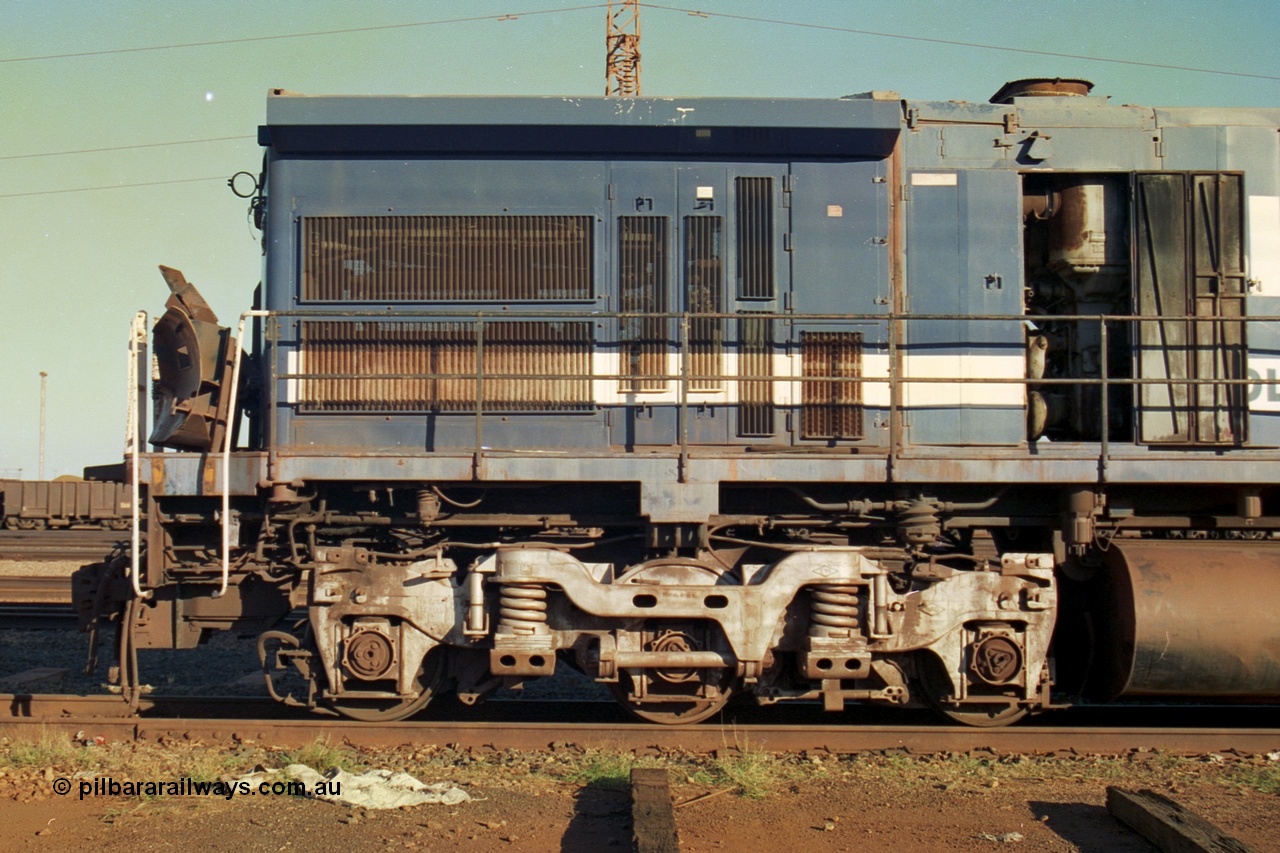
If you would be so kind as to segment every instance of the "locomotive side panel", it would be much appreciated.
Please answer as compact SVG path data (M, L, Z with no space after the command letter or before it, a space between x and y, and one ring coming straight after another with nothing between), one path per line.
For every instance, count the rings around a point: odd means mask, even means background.
M889 327L884 318L894 309L895 279L901 265L895 210L891 200L895 182L894 159L790 164L794 187L789 198L795 250L788 253L794 284L791 307L798 318L791 325L788 353L798 353L801 364L774 373L794 377L829 375L835 382L810 381L790 390L802 407L792 422L791 441L797 445L825 443L840 445L856 440L859 445L887 449L890 440ZM849 321L848 315L863 315L863 321Z
M850 310L875 316L889 311L890 218L883 160L836 164L504 161L276 161L269 183L291 204L272 213L268 308L306 316L283 324L272 346L277 406L275 446L283 452L354 446L415 452L476 445L475 400L483 407L483 445L492 448L785 444L886 441L888 386L858 379L888 375L887 326L882 322L849 323ZM489 388L476 388L477 329L487 330ZM784 323L797 307L822 319ZM718 315L680 325L680 314ZM566 262L575 268L572 284L564 284ZM642 320L637 312L667 314Z
M909 316L902 356L904 377L1010 378L1019 382L1025 377L1025 336L1023 326L1021 236L1018 176L1010 171L909 171L906 240L906 312ZM1023 384L976 384L907 383L903 389L910 444L979 446L1022 443L1026 440L1025 419L1026 396ZM988 315L1009 315L1010 321L986 319Z
M270 230L273 252L266 292L269 309L306 312L284 324L274 362L276 372L334 377L277 381L274 446L283 450L325 448L399 449L411 453L475 444L474 418L451 414L475 412L476 312L489 314L487 371L525 378L492 381L485 391L487 444L600 447L608 443L604 413L590 404L588 379L594 341L606 331L590 319L606 299L598 284L605 279L603 219L607 182L600 164L533 161L306 159L273 162L272 185L292 203L272 209ZM504 321L503 314L523 311L549 315L546 321Z

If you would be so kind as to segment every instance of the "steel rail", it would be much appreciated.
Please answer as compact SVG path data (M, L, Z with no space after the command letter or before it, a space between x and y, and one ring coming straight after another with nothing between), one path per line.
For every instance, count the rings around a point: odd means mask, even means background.
M14 604L0 603L0 626L8 630L37 630L41 631L52 630L61 631L75 628L78 617L70 605L45 604Z
M0 576L0 604L11 605L68 605L72 603L70 576Z
M79 530L57 530L20 531L0 530L0 560L15 561L67 561L82 560L86 562L102 561L128 537L127 531Z
M71 576L0 576L0 628L27 630L63 630L74 625L77 617L72 605Z
M747 752L850 754L864 752L1027 754L1050 755L1119 755L1151 750L1186 755L1231 752L1255 755L1272 751L1280 744L1280 729L1183 730L1179 729L1085 729L1019 727L992 729L923 726L832 726L710 725L675 727L642 724L418 722L351 725L348 721L310 720L68 717L9 718L0 727L12 734L51 732L119 740L154 741L249 741L296 747L324 737L358 747L434 744L470 751L543 750L571 747L649 753L677 750L702 753Z
M261 709L261 698L145 697L139 703L140 716L128 716L127 706L116 697L36 696L0 696L12 715L0 722L0 728L15 733L46 731L138 741L253 741L293 747L325 736L357 747L431 743L477 752L587 748L649 753L675 749L706 753L758 750L766 752L848 754L875 750L924 754L947 752L1059 755L1116 755L1154 749L1173 754L1237 753L1260 754L1280 748L1280 728L1163 727L1141 726L1018 725L999 729L932 725L861 725L745 723L710 723L692 726L666 726L601 720L598 713L582 722L528 722L527 702L506 702L502 721L413 721L357 725L331 718L222 718L146 715L164 706L170 713L193 712L213 701L254 713ZM102 709L115 708L113 716L93 715L91 708ZM583 703L552 703L562 708Z

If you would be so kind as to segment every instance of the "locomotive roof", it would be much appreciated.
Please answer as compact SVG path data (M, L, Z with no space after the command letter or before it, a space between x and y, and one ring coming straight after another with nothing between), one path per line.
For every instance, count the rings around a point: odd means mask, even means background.
M259 142L281 153L372 153L411 152L644 154L648 153L884 156L891 150L900 131L919 122L1008 126L1010 120L1024 127L1149 129L1174 126L1280 126L1280 108L1161 108L1110 104L1108 97L1017 97L1004 104L903 100L894 92L872 92L835 99L717 98L615 98L593 97L307 95L276 89L269 93L266 124L259 129Z
M312 96L273 90L268 100L267 124L259 129L260 143L281 152L466 151L470 152L645 153L653 151L699 153L765 153L776 148L778 152L840 155L889 153L902 123L899 99L856 98L823 100L779 99L544 97Z

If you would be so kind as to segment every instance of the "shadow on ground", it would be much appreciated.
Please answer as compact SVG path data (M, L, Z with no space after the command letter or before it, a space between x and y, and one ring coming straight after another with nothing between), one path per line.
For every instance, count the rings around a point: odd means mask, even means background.
M631 849L632 824L630 791L626 788L617 789L589 786L581 789L575 796L574 813L561 842L561 853L592 853L603 850L627 851Z
M1040 820L1047 817L1045 825L1064 840L1075 845L1083 853L1150 853L1157 850L1141 837L1112 816L1104 806L1091 804L1031 801L1028 805L1035 819Z

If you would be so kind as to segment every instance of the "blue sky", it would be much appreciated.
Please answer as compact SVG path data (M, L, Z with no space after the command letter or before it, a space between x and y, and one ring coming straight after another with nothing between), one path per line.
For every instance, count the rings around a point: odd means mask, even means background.
M224 180L238 170L258 171L261 159L255 137L272 86L308 93L600 95L604 89L605 6L581 0L259 0L210 3L0 0L0 102L5 110L0 125L0 300L7 318L0 330L0 476L38 476L39 371L48 371L46 477L121 459L125 412L125 348L130 317L139 309L158 314L167 292L156 268L161 263L183 269L226 323L248 306L261 266L257 236ZM1280 106L1280 4L1273 0L1061 0L1057 3L980 0L961 2L826 0L699 0L691 5L672 0L642 8L642 82L645 95L830 98L873 89L897 90L906 98L984 101L1005 81L1028 76L1086 77L1116 102L1149 105Z

